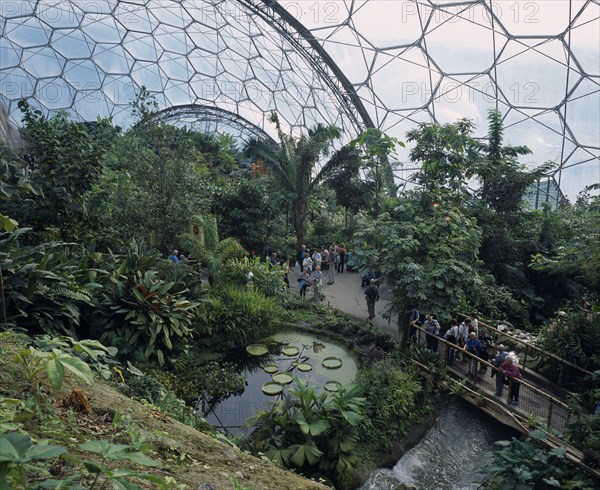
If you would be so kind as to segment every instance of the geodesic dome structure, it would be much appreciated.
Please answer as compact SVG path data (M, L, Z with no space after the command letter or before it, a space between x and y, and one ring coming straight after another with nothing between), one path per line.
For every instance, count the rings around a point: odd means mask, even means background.
M0 5L0 97L16 123L21 119L16 104L21 97L31 98L45 110L67 109L82 121L110 115L118 125L131 126L130 105L142 84L154 94L161 110L175 112L174 107L201 107L190 120L218 122L217 112L226 116L218 128L245 136L249 129L274 135L274 128L267 122L269 111L277 111L286 126L296 131L320 122L339 126L349 139L367 127L377 127L402 140L408 130L423 122L452 122L461 117L473 118L482 137L485 133L487 109L498 108L504 115L506 144L527 144L534 152L525 162L534 166L551 159L560 165L554 176L563 192L572 198L587 184L600 182L600 3L596 0L468 0L308 0L275 2L270 0L4 0ZM411 179L406 149L398 153L404 164L397 177Z

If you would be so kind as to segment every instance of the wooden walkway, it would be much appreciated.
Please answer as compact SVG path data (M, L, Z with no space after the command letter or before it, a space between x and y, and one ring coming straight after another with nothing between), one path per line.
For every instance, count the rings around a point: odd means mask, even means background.
M546 438L540 442L549 448L562 447L566 449L566 458L591 476L600 480L600 471L584 464L583 453L565 442L559 436L574 417L570 406L558 398L552 389L538 384L525 375L521 383L518 405L508 405L508 396L511 385L504 385L502 398L495 396L496 378L491 376L494 366L443 340L438 338L437 354L443 359L444 369L441 376L436 374L436 370L426 366L413 359L414 363L422 370L430 375L434 381L448 389L459 394L462 398L472 403L497 420L525 434L535 429L541 429L545 434ZM427 333L423 329L417 328L417 344L425 350ZM448 352L453 349L464 358L448 364ZM476 376L467 376L470 358L477 362Z

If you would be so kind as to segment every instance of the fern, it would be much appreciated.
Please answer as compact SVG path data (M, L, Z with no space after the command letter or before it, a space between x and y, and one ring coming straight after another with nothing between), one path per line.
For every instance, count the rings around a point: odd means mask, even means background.
M61 296L62 298L83 302L90 305L93 305L93 296L89 292L82 290L74 290L61 287L56 288L48 288L48 294L54 296Z

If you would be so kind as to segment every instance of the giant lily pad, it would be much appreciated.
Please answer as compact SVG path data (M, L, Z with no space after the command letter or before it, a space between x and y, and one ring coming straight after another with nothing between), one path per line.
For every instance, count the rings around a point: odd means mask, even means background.
M266 345L262 344L249 344L246 348L246 350L250 355L255 356L261 356L266 354L269 352L269 348Z
M341 387L340 383L336 381L329 381L324 384L324 388L326 391L333 392L338 392Z
M278 366L274 364L269 364L263 368L266 373L271 374L277 373L279 370Z
M284 386L281 384L274 381L272 381L264 384L263 383L262 390L264 394L268 395L273 396L281 394L283 392Z
M303 372L307 372L312 370L312 365L311 365L307 363L299 363L297 367L298 370Z
M282 349L282 353L286 355L287 356L291 356L289 357L295 356L299 354L299 349L298 347L289 345L290 346L287 346Z
M292 382L293 381L293 377L288 373L284 372L279 372L281 373L274 374L273 377L273 381L274 381L282 385L288 384Z
M338 357L333 356L323 359L322 363L323 367L330 369L336 369L341 367L342 365L342 360Z

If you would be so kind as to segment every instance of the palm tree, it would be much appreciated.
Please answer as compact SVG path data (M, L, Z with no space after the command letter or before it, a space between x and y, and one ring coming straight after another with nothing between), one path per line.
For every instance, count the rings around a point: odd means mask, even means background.
M323 166L319 171L315 172L317 164L322 158L330 155L332 142L341 137L340 129L332 125L328 126L320 124L308 130L308 134L296 138L283 132L277 114L272 112L269 120L275 124L280 142L280 147L276 150L261 141L255 140L249 140L245 150L245 155L263 158L266 164L285 192L289 193L291 200L293 221L298 248L304 243L306 232L307 204L309 198L317 186L331 170L338 160L335 156L337 152Z

